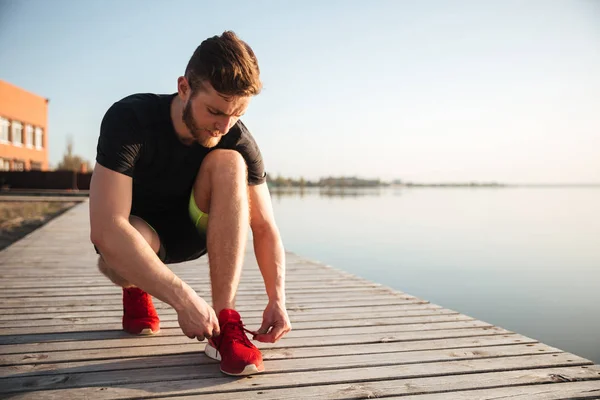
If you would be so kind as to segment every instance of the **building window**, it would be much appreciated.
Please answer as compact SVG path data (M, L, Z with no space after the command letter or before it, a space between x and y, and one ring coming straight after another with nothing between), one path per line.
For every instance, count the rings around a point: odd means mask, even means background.
M10 164L9 160L0 158L0 171L9 171L10 169Z
M33 127L30 125L26 125L25 130L25 143L27 147L32 148L33 146Z
M41 170L42 168L42 163L33 161L30 161L30 170Z
M0 117L0 143L8 143L9 141L9 122L7 119L3 118Z
M22 138L22 124L16 121L12 121L12 139L13 145L18 146L22 146L23 143Z
M36 149L42 149L43 147L43 131L41 128L37 127L35 129L35 145Z
M14 159L13 166L13 171L24 171L25 167L25 163L23 161L15 160Z

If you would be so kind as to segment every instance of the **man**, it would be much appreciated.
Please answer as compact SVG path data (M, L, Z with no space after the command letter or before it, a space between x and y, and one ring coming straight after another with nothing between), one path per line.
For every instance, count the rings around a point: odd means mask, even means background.
M239 119L247 109L251 98L261 91L258 63L252 49L231 31L201 42L189 61L184 76L177 78L177 93L170 95L138 94L126 97L112 105L103 118L90 193L91 239L99 255L99 269L115 283L123 287L123 329L134 334L151 334L159 331L159 321L150 296L154 296L172 306L177 312L179 325L186 336L200 340L209 339L204 353L221 361L221 372L232 375L246 375L264 371L261 353L248 338L234 303L242 266L249 224L252 230L255 254L263 277L268 298L261 326L253 338L263 342L276 342L292 328L285 307L285 265L283 245L275 222L261 154L251 134ZM208 252L212 293L212 307L187 284L174 274L166 265L195 259Z

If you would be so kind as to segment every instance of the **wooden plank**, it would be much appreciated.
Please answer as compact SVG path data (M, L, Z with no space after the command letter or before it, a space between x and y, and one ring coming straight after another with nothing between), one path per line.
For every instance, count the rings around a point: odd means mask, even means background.
M350 314L338 313L328 314L296 312L291 312L290 315L294 330L300 329L298 323L305 322L331 322L334 326L340 321L356 321L353 326L358 326L364 323L368 325L369 319L359 319L364 318L376 319L381 318L400 318L442 316L460 315L452 311L439 308L406 310L399 310L392 308L387 311L370 311L367 307L366 311L357 311ZM44 333L40 332L40 329L36 327L7 328L3 330L3 336L0 336L0 343L4 344L13 343L53 340L56 334L72 332L94 331L98 331L98 326L68 325L62 327L44 328ZM164 317L161 311L161 326L164 328L175 328L179 325ZM244 313L244 320L251 324L249 318L262 318L262 311L254 311L252 312ZM108 330L121 330L121 324L105 324L101 332Z
M2 279L0 275L0 281L2 285L13 282L26 288L45 287L49 289L55 289L60 287L59 283L64 280L68 287L73 287L90 285L95 286L114 286L110 281L95 268L91 270L84 270L80 269L81 274L72 273L64 277L44 277L44 282L35 282L35 277L20 277L18 276ZM335 281L378 287L386 290L391 293L397 293L398 291L384 285L351 275L346 275L335 272L330 272L321 270L299 271L290 270L286 269L286 279L289 283L302 282L331 282L335 283ZM166 265L176 274L182 279L191 284L210 284L208 267L202 267L198 269L194 266L188 268L184 271L179 271L171 265ZM254 270L248 271L247 269L243 270L241 277L241 283L253 283L259 286L263 284L261 272L258 267ZM0 274L3 272L0 265ZM94 275L89 275L90 271Z
M114 288L115 285L110 282L107 278L100 276L95 279L91 279L88 277L67 280L60 278L48 278L41 281L39 278L31 281L30 283L18 278L0 278L0 291L21 289L25 291L42 290L52 290L59 291L90 288L97 290ZM304 275L296 274L288 274L287 278L288 282L301 283L309 287L314 283L331 282L343 280L350 282L359 282L356 280L348 278L341 275L327 274L320 274L316 272ZM264 285L262 278L258 273L242 275L241 282L250 284ZM207 285L211 282L207 279L189 278L181 278L187 283L192 286L197 285Z
M20 256L14 258L15 265L0 262L1 271L0 278L5 279L32 281L38 276L43 276L53 279L63 278L68 279L78 278L95 279L102 281L106 279L97 268L97 258L82 258L75 255L62 254L62 259L56 259L54 263L50 260L29 261ZM362 278L338 271L312 265L296 264L286 264L286 275L290 276L307 277L311 275L320 276L336 276L358 280ZM204 264L201 258L196 261L184 264L170 264L166 266L185 279L208 279L208 264ZM242 272L243 276L255 276L261 274L258 266L248 266L246 260ZM23 269L23 265L34 267L43 267L44 269L38 271L34 268Z
M475 328L491 328L493 325L477 320L471 319L461 321L422 323L399 324L393 325L347 327L339 328L326 328L304 329L298 330L294 329L286 335L285 339L332 337L342 337L348 335L384 334L417 331L425 332L428 331L437 331L470 329ZM134 338L138 342L146 340L151 340L158 337L166 338L173 337L189 340L189 338L183 336L180 327L172 328L161 328L160 334L149 337L144 336L140 337L130 335L120 330L105 331L104 338L121 338L124 336ZM259 326L261 321L256 319L255 326ZM85 331L75 332L84 334Z
M15 291L0 294L0 298L3 303L9 299L18 299L13 302L25 302L33 298L41 298L38 300L49 301L56 299L74 298L77 299L88 297L103 299L119 299L121 292L120 288L115 287L113 288L91 293L80 290L73 292L69 290L67 293L63 292L56 292L52 293L46 292L27 292L27 293ZM324 286L307 288L297 287L286 288L286 293L294 294L305 293L303 294L318 293L329 293L337 291L348 292L360 288L364 288L364 285L355 285L349 284L347 285L340 285L333 287ZM248 287L244 287L240 286L239 294L256 294L264 291L264 286ZM209 286L200 288L200 293L211 293ZM376 288L378 286L374 285L370 287Z
M177 336L165 336L159 335L147 337L132 336L120 331L102 331L98 332L84 332L68 333L63 335L55 334L56 340L42 342L11 344L3 344L0 348L0 354L29 353L84 349L97 349L123 347L163 346L168 345L189 343L193 341L183 335ZM512 335L510 331L497 327L484 327L480 328L445 330L413 331L335 336L326 336L294 338L285 337L275 344L265 343L255 343L260 349L273 348L287 348L317 346L338 346L356 344L387 343L405 341L419 341L440 339L461 338L502 335ZM111 334L115 334L116 339L103 339Z
M564 382L557 385L545 385L527 386L507 387L481 390L471 391L456 391L451 393L452 398L458 400L476 400L487 399L491 400L503 398L530 400L562 400L567 398L572 399L596 399L600 398L600 382L594 381L592 382ZM409 400L446 400L450 394L446 393L442 394L433 394L413 396L403 396L402 399Z
M360 302L334 304L336 310L344 310L348 313L348 309L363 308L361 309L370 308L374 310L395 308L405 306L410 306L414 307L427 304L426 302L417 300L376 300L370 301L367 300ZM328 310L333 305L323 304L316 304L290 303L287 307L287 312L316 312ZM243 316L245 312L252 311L263 311L266 304L266 302L247 306L241 305L236 308Z
M316 289L320 289L324 292L334 289L352 289L365 287L359 283L345 283L331 284L324 282L312 285L308 291L305 285L290 284L286 286L286 292L295 293L309 293ZM33 290L5 290L0 293L0 298L9 298L54 297L62 298L65 294L65 290L52 290L37 289ZM77 288L68 290L68 296L113 296L121 294L121 289L117 287L108 287L99 289L93 288L86 289L82 288ZM259 293L264 291L264 284L248 284L240 283L239 292ZM204 293L210 293L211 289L209 285L196 286L194 289Z
M104 304L111 305L122 305L121 293L115 293L111 295L99 296L71 296L41 297L29 298L25 297L21 298L10 298L0 299L0 309L12 309L49 306L53 307L57 306L76 305L100 305ZM289 295L300 295L305 296L313 294L318 295L322 295L328 293L356 293L355 289L344 289L318 290L307 290L302 291L290 292ZM255 296L259 294L255 292L241 292L238 298L242 299L246 296ZM403 295L406 299L410 295L404 295L399 294L396 298L402 298ZM425 304L429 302L422 300L418 300L418 304Z
M327 290L319 289L291 290L287 298L289 301L301 301L316 302L326 300L342 300L387 299L422 300L408 294L399 292L391 293L376 287L362 287L364 288L338 289ZM240 290L236 297L238 303L243 303L253 300L269 300L265 290ZM87 301L99 298L109 301L110 304L119 304L122 300L122 291L119 289L110 296L71 296L72 297L80 301ZM203 291L193 285L191 285L200 295L207 296L210 294L208 290ZM65 296L56 296L50 297L50 300L63 299L70 296L66 292ZM39 299L24 299L23 303L27 304L32 301L39 302ZM10 299L6 301L10 303L14 301Z
M43 312L51 318L56 317L61 317L66 318L83 316L87 315L92 316L96 315L117 316L122 314L122 304L110 304L104 307L102 304L92 305L75 305L26 308L2 309L3 316L26 316ZM406 315L421 315L459 313L452 310L444 309L439 306L430 304L417 304L394 307L390 309L389 307L384 307L382 311L375 311L367 307L366 311L360 307L355 308L357 315L353 312L343 309L329 308L328 312L322 311L317 314L325 316L323 319L337 318L341 319L346 318L350 319L357 318L369 317L369 315L362 316L362 314L369 313L373 314L372 318L378 318L393 315L397 316ZM155 307L160 316L175 314L175 312L169 305L155 300ZM311 314L304 311L289 310L290 315L296 315L294 319ZM248 311L243 314L244 318L252 316L256 313ZM417 314L421 310L422 314Z
M81 195L37 195L17 194L13 193L4 193L0 194L0 202L68 202L79 203L88 201L88 198Z
M35 263L21 264L27 261L20 258L17 264L0 263L0 278L18 281L35 283L35 276L46 275L52 280L63 278L69 280L80 278L102 282L107 279L97 270L97 256L93 258L81 258L73 255L68 259L63 258L61 263L58 259L54 265L51 261L38 263L46 268L37 274L33 269L23 269L23 265L31 265ZM310 278L310 276L335 276L360 280L360 277L340 271L317 266L313 264L286 264L286 275L289 277ZM167 266L177 274L188 279L208 279L209 268L203 257L192 262L181 264L168 264ZM249 267L246 261L242 271L242 276L247 277L261 276L258 266ZM65 276L55 276L47 272L55 273L59 271L66 271Z
M302 321L292 320L293 331L299 331L309 329L317 329L321 330L333 328L378 327L417 324L425 323L432 324L461 321L475 321L472 317L456 314L450 314L446 315L440 315L416 317L390 317L382 321L363 319L346 319L311 321ZM25 325L21 327L7 328L3 329L3 335L16 335L48 333L58 333L92 331L97 331L100 323L74 321L66 326L64 322L59 324L42 323L47 321L41 320L29 322L36 326ZM176 314L168 319L161 319L160 327L162 333L168 335L171 330L178 331L179 327ZM117 317L101 323L102 329L118 331L122 329L121 321L116 323ZM263 321L261 317L243 319L247 327L259 327Z
M12 323L35 321L35 325L39 322L57 320L71 320L74 322L82 322L95 323L97 318L109 319L114 318L120 319L123 314L123 310L111 310L103 311L99 310L96 311L62 312L63 313L50 312L43 314L11 314L3 315L2 321L5 323L14 322ZM319 315L293 311L289 313L293 315L292 322L299 322L308 320L313 321L327 321L332 319L337 320L343 319L350 320L354 320L359 323L364 322L369 322L385 324L389 322L386 318L396 318L414 316L420 310L408 310L396 309L392 307L385 312L376 314L380 317L370 315L369 311L356 314L347 312L342 314L346 317L340 317L335 314L331 314L332 318L324 317L319 319ZM157 308L157 312L160 318L161 322L173 321L177 321L177 314L175 310L170 308ZM419 316L458 314L457 312L444 309L424 309ZM259 311L247 312L241 314L245 322L252 318L259 318L263 316ZM260 303L260 310L266 303ZM378 321L379 317L384 319Z
M24 277L18 276L10 278L2 277L2 284L5 285L3 281L11 281L27 289L32 286L53 287L62 279L66 279L69 286L74 285L82 286L78 280L83 280L90 281L89 284L111 285L110 281L96 269L96 263L84 269L80 266L77 271L72 270L75 267L61 267L60 270L64 269L71 272L68 276L62 277L49 276L42 282L34 282L34 277ZM286 277L291 281L301 281L318 282L321 280L343 280L348 282L373 284L373 283L352 275L347 275L333 271L313 269L308 270L286 269ZM190 266L184 271L180 271L176 268L171 268L171 270L183 279L195 283L209 283L209 270L207 266ZM241 276L242 282L249 281L261 282L261 273L257 266L257 269L244 269ZM44 272L60 272L58 270L45 266ZM2 274L5 275L10 271L2 266ZM89 276L90 271L94 276Z
M31 278L41 275L53 276L47 272L55 273L60 271L64 272L64 277L69 278L75 276L88 276L102 277L97 268L98 255L94 253L82 256L81 249L77 249L75 253L64 252L56 255L44 251L36 244L37 253L29 253L31 245L27 245L20 251L9 258L0 259L0 266L2 266L2 273L0 277L16 277ZM313 272L320 274L338 274L357 277L344 271L328 267L322 264L291 259L289 252L286 258L286 271L292 274L309 274ZM168 267L178 274L186 275L186 277L200 277L200 271L208 272L208 262L205 256L192 261L176 264L169 264ZM260 271L253 254L247 252L243 273L250 271ZM22 265L37 266L43 266L44 270L22 269ZM74 245L69 243L56 244L57 247L67 248ZM11 247L2 251L0 255L4 256L15 248ZM92 243L86 243L82 246L92 248ZM34 259L31 255L36 254ZM53 243L55 238L52 238Z
M314 299L318 300L325 299L345 299L349 298L353 299L379 296L383 296L399 298L410 295L398 292L392 293L377 287L361 287L363 288L336 290L310 290L299 292L292 292L287 296L290 300L305 299L310 300ZM262 291L241 292L237 296L238 302L242 302L247 299L267 299L266 292ZM121 301L121 292L118 288L107 300L111 300L111 303L117 303ZM21 302L26 304L32 302L40 302L40 299L30 299L24 298ZM96 296L90 296L86 299L85 296L72 296L80 300L84 297L86 301L93 300ZM17 304L15 300L9 299L6 304L16 303ZM69 296L69 292L64 292L62 298ZM53 296L52 299L58 298ZM197 290L201 294L203 293Z
M469 349L423 351L419 352L336 355L331 357L296 358L293 362L290 356L281 359L265 357L267 367L270 366L268 373L296 372L320 370L377 367L391 365L403 365L421 363L433 363L447 361L468 361L487 358L540 355L539 351L545 351L545 354L560 355L564 353L556 349L541 344L536 348L529 348L524 345L510 346L500 346L485 348L480 347ZM17 368L0 368L1 377L19 379L55 375L64 375L67 370L71 374L107 372L115 371L115 364L118 364L118 370L125 374L134 373L138 374L145 369L156 368L158 362L161 368L172 367L186 367L195 368L202 365L214 365L219 364L201 353L192 352L184 354L175 354L152 357L145 356L128 358L124 357L103 360L44 364L48 369L40 371L17 372ZM284 361L277 370L276 363L270 363L276 360ZM4 370L10 370L9 374L4 377ZM23 366L19 366L19 370L24 370ZM214 377L219 377L218 370Z
M63 259L48 260L41 259L37 261L26 260L21 257L15 257L19 262L13 265L0 262L2 272L0 278L17 280L19 279L32 280L36 277L41 276L51 279L65 278L70 279L78 277L89 279L97 278L100 282L106 279L97 269L97 258L78 258L74 255L62 254ZM291 276L307 277L313 275L353 277L351 275L344 275L335 270L319 269L314 266L308 266L300 264L286 264L286 275ZM174 267L179 264L172 264L166 265L183 279L204 278L208 276L208 266L196 261L195 263L186 265L185 269ZM252 276L260 274L258 267L250 267L245 263L242 276ZM33 268L23 269L23 264Z
M299 308L287 309L291 319L297 316L315 316L314 320L326 320L332 318L336 318L340 315L346 315L350 313L356 314L355 318L364 318L370 315L382 312L386 313L399 313L396 315L401 316L406 311L437 310L444 310L448 312L453 312L453 311L440 308L440 306L424 303L413 303L401 305L384 305L355 307L351 308L345 307L339 307L324 309ZM264 308L247 308L241 306L237 308L240 312L243 318L255 316L258 312L261 317ZM168 305L159 302L155 302L156 309L160 315L171 309Z
M321 308L320 306L330 304L338 307L369 306L375 301L379 302L386 301L390 304L395 304L397 299L406 299L406 297L384 295L370 295L367 300L357 300L355 296L343 298L326 297L316 298L301 296L290 298L287 302L291 309L299 306ZM36 311L33 313L18 312L19 309L13 309L9 312L0 314L0 321L7 323L25 320L29 321L34 320L48 320L60 318L93 318L94 314L90 311L77 313L71 312L67 314L61 313L42 312L38 309L28 309L28 311ZM268 297L254 299L250 297L237 302L245 308L264 308L268 302ZM116 305L105 311L96 311L96 313L105 317L113 316L118 317L122 317L122 306ZM175 315L175 311L170 308L164 308L161 315ZM3 324L3 326L9 327L10 325ZM413 301L408 304L414 304Z
M79 317L67 316L69 317L57 316L50 318L15 318L3 320L3 326L7 327L24 326L32 326L28 322L35 321L36 326L41 326L58 325L59 322L63 322L89 324L94 324L106 322L109 323L122 316L122 312L114 312L104 317L93 316L89 317L83 316ZM389 301L389 303L377 300L365 304L357 304L354 302L340 302L335 305L339 308L354 308L355 306L368 307L372 305L381 305L388 306L412 304L420 304L415 302L397 302ZM309 308L314 310L326 308L327 303L301 304L297 306L292 302L290 302L290 309L293 310L298 308L303 309ZM241 313L246 310L262 311L267 304L267 301L247 304L249 305L245 307L238 307ZM161 314L167 316L176 315L169 311Z
M291 301L301 299L309 301L314 299L318 300L327 299L349 299L358 300L375 297L382 298L409 299L417 299L413 296L405 293L390 293L375 287L349 288L332 288L329 290L322 288L310 288L308 287L302 290L298 289L291 289L288 297ZM116 303L121 302L122 294L121 288L114 288L107 290L106 293L95 293L91 294L77 293L72 293L66 290L61 293L48 293L44 295L32 296L28 296L25 291L18 301L26 304L32 302L39 302L45 300L52 301L58 299L72 298L81 301L93 300L97 298L111 301L111 303ZM258 288L241 288L237 297L239 303L248 300L260 300L267 299L267 295L263 287ZM210 289L193 285L189 285L201 295L205 295L210 294ZM13 296L2 300L8 304L17 303Z
M294 365L300 360L265 360L265 369L274 373L257 375L250 379L230 380L238 390L245 388L251 388L255 390L271 387L317 385L340 383L353 381L392 379L419 378L437 376L545 368L590 365L589 361L573 355L561 353L524 356L513 356L455 361L434 362L364 367L354 366L350 368L324 369L308 368L308 371L295 372ZM204 365L197 363L194 367L186 366L137 369L130 374L123 374L116 362L114 370L98 372L80 373L71 370L67 373L47 376L19 377L3 378L0 393L10 393L35 390L44 390L124 385L136 383L163 382L170 381L219 379L221 373L216 363ZM210 385L211 392L223 391L227 385L214 386ZM319 358L307 359L305 366L313 362L317 365Z
M577 382L577 380L595 379L593 373L580 368L549 368L544 369L461 375L445 377L383 380L376 380L365 382L278 388L246 388L217 393L210 391L209 385L216 387L231 384L231 380L224 378L212 380L203 385L204 382L180 381L167 382L160 388L154 383L124 385L117 387L100 387L85 389L73 389L42 392L40 399L58 399L66 395L70 398L81 398L86 397L102 399L152 396L155 400L185 394L185 399L204 400L229 400L240 397L248 400L339 399L396 398L391 396L399 396L403 399L420 400L474 399L481 400L515 399L530 400L597 399L600 382L596 380ZM29 394L15 394L14 399L27 399L34 398ZM506 390L503 395L498 396L497 388L502 386ZM557 383L559 377L576 382ZM441 387L444 393L428 394L434 392L439 392ZM406 396L412 393L419 393L418 395ZM205 392L210 394L192 394Z
M66 276L83 273L87 270L97 272L96 267L98 256L93 249L93 245L87 240L80 243L72 243L72 234L67 235L62 245L60 238L55 233L51 233L53 248L44 249L39 246L46 238L42 238L34 244L38 251L34 253L28 251L31 247L31 243L26 243L32 239L27 237L16 244L11 246L0 253L0 263L2 270L20 275L26 271L19 269L24 263L35 266L42 265L53 271L62 270L66 271ZM331 271L351 275L344 271L298 257L294 253L286 252L286 270L293 271ZM208 266L208 260L205 256L195 260L176 264L169 264L170 269L179 272L187 271L194 268ZM244 269L258 269L258 265L251 251L246 251L247 259L244 264ZM29 271L33 273L45 274L45 270ZM79 267L73 271L72 267ZM36 233L43 234L42 230Z
M499 336L458 338L422 341L360 344L340 346L317 347L280 348L262 349L263 359L275 359L320 357L385 353L393 353L421 351L443 350L441 357L447 352L456 358L472 352L484 357L492 346L526 345L531 353L544 352L555 352L555 350L532 339L516 334ZM114 358L123 358L178 355L185 353L195 353L203 350L203 344L192 342L178 345L74 350L66 350L50 352L0 355L0 365L11 367L1 369L0 376L11 375L20 372L53 371L63 368L58 364L86 360L106 360ZM400 354L403 360L405 354Z
M38 262L29 262L25 260L18 260L22 264L10 268L6 268L0 263L1 270L0 279L4 280L19 281L24 287L28 281L33 281L37 277L43 277L51 281L57 280L62 278L67 279L81 278L87 280L94 280L98 283L105 284L110 281L97 270L97 260L79 260L73 259L67 262L64 259L60 266L50 267L49 264L42 261ZM326 278L338 277L340 279L347 279L359 282L360 278L341 274L336 271L320 270L313 267L307 268L286 267L286 276L293 278L308 278L322 276ZM166 265L185 281L193 279L202 280L207 279L209 274L208 266L198 265L189 265L184 271L173 267L173 265ZM243 279L250 278L254 279L260 276L260 270L256 267L251 269L246 266L242 273ZM43 269L36 273L33 270L35 269ZM27 265L29 267L23 270L23 265ZM36 282L39 284L44 282Z

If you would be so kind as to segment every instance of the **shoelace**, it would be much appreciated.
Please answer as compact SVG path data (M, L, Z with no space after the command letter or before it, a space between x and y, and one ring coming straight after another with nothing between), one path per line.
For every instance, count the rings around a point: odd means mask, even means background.
M244 332L247 332L254 336L259 333L246 329L244 324L240 321L229 321L224 323L221 329L221 335L224 335L224 332L228 329L232 341L236 341L242 343L248 347L254 347L250 341ZM218 351L223 342L221 339L217 347Z

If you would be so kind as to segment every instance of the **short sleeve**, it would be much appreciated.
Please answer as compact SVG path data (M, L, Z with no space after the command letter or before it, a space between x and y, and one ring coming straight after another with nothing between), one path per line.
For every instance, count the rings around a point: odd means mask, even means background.
M98 140L96 161L103 166L114 171L133 177L135 164L139 157L142 145L140 129L137 125L135 117L132 111L128 110L125 106L116 103L108 109L102 121L100 131L100 135Z
M245 125L240 120L236 124L240 130L240 135L235 147L235 148L243 157L246 162L248 171L248 184L251 186L259 185L266 181L266 174L264 166L263 158L257 143Z

